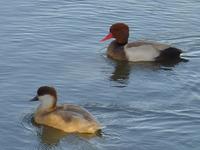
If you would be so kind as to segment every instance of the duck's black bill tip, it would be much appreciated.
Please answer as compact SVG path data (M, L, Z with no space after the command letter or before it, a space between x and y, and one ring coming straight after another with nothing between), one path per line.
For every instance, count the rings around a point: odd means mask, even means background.
M30 101L38 101L39 100L37 96L33 97Z

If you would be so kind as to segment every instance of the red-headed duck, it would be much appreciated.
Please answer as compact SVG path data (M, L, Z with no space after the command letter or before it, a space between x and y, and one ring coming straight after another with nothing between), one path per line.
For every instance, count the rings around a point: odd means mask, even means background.
M105 41L112 38L116 39L109 44L107 51L107 56L113 59L118 60L130 61L134 62L143 61L168 61L178 59L180 59L180 55L182 52L181 50L166 44L163 44L155 42L143 41L137 41L129 43L128 44L129 32L129 26L123 23L114 23L110 28L110 33L101 40L101 42Z

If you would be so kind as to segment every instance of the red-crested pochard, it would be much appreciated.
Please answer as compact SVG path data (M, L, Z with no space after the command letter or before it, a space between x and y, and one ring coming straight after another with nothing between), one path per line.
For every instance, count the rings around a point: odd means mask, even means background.
M128 44L129 32L129 26L123 23L114 23L110 28L110 33L101 40L101 42L105 41L112 38L116 39L109 44L107 51L107 56L113 59L118 60L122 60L135 62L140 61L168 61L173 60L180 59L180 55L182 52L181 50L166 44L156 43L158 42L141 41L137 41L129 43Z

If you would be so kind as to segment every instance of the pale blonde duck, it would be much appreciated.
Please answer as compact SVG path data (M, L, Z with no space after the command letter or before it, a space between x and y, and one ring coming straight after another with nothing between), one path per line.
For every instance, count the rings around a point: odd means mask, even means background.
M37 109L34 115L34 121L39 124L44 125L45 125L59 129L69 133L75 132L82 133L94 133L100 130L101 128L100 124L96 121L96 120L88 111L81 107L76 105L69 104L65 104L58 106L56 105L57 101L57 95L56 91L53 87L43 86L38 89L37 94L31 101L40 101L40 104Z
M105 41L112 38L116 39L109 44L107 51L107 56L117 60L122 60L135 62L142 61L169 61L177 59L180 59L181 50L166 44L156 43L157 42L141 41L137 41L129 43L128 44L129 32L129 26L123 23L114 23L110 28L110 33L101 40L101 42Z

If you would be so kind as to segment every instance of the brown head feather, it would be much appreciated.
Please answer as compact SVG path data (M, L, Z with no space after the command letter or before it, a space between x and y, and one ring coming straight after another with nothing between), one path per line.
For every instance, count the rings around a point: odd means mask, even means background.
M122 44L126 44L128 42L129 34L129 29L128 25L127 25L123 23L117 23L113 24L110 28L110 33L112 33L113 37L116 39L117 43Z

